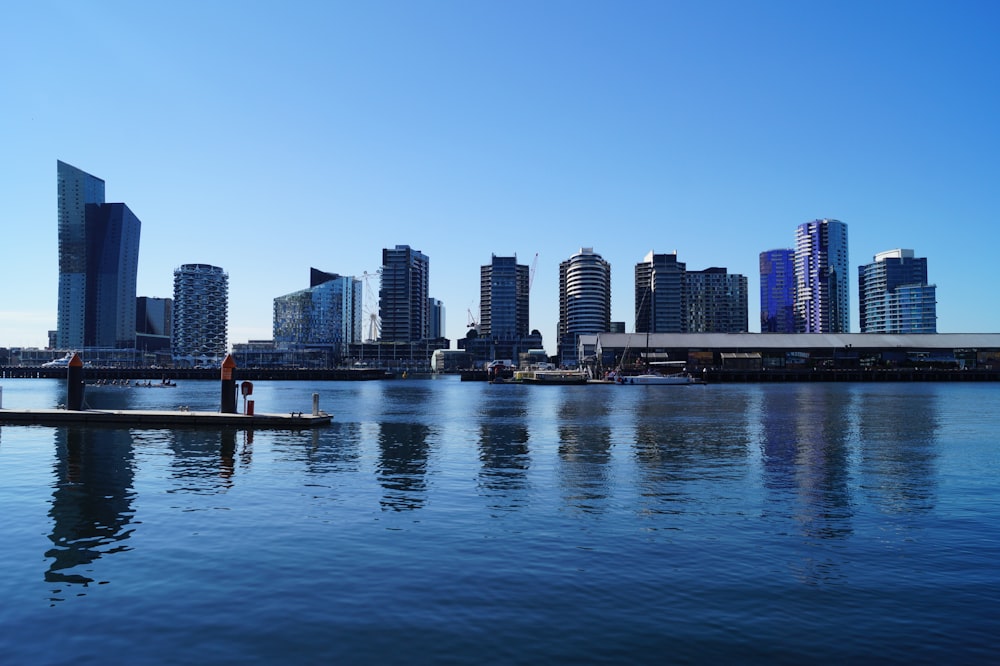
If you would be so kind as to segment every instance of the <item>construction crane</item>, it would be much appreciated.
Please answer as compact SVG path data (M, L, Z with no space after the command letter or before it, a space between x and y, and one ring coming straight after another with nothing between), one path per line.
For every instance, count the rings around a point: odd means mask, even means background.
M528 290L530 294L530 292L534 277L538 259L538 254L536 251L529 273L529 279Z

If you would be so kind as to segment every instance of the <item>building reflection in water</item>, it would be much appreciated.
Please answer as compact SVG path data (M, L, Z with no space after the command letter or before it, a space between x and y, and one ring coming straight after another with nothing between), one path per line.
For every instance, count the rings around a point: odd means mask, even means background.
M169 464L170 478L180 480L168 492L213 494L233 487L238 462L240 467L249 467L252 457L253 433L229 428L213 430L179 428L170 430L136 431L133 436L138 445L146 438L159 447L165 443L173 455Z
M429 449L428 440L432 429L428 426L417 423L380 422L378 437L379 455L377 463L377 478L383 489L383 494L380 503L383 510L405 511L420 508L426 501L425 495L427 490L426 477L428 470Z
M938 387L930 385L896 387L892 386L881 387L877 395L866 396L861 399L857 408L860 439L859 466L860 486L868 501L884 513L900 515L929 512L935 508L938 488L936 473L938 458L937 437L939 426Z
M827 581L842 577L840 563L830 555L830 549L814 549L808 544L812 540L846 539L853 534L854 509L851 495L850 462L856 434L851 427L855 400L850 387L834 387L827 385L799 384L786 387L770 387L763 395L761 421L763 486L767 492L764 517L793 522L806 539L798 551L807 554L791 564L800 578L810 582ZM814 558L813 552L827 553L822 560Z
M335 422L328 428L297 432L275 433L270 434L272 448L282 460L294 461L303 465L307 473L314 476L320 476L331 473L356 472L360 470L362 457L361 448L364 432L361 424L357 422ZM335 487L336 483L328 485Z
M527 499L525 492L528 488L527 473L530 466L529 441L529 430L525 422L527 413L526 392L519 387L497 387L498 391L487 394L479 412L478 448L480 465L479 480L479 491L490 499L492 508L501 509L523 506Z
M611 492L613 483L611 476L612 442L612 431L608 423L609 409L607 402L595 400L591 388L562 391L561 401L557 410L558 454L560 459L559 474L564 494L564 501L569 505L585 512L600 512L604 510L603 504Z
M50 539L53 545L44 555L51 560L44 579L49 583L86 585L94 581L93 563L101 557L129 549L126 543L132 531L129 527L133 514L135 464L131 437L128 429L67 427L55 429L55 488L49 513L53 523ZM53 589L55 595L65 593L64 588Z
M685 514L691 511L692 503L703 502L709 497L716 502L715 494L720 482L731 481L738 482L743 476L749 454L751 438L748 433L749 399L745 393L731 393L721 396L698 387L654 387L641 387L634 406L633 447L637 469L637 491L644 512L670 514Z

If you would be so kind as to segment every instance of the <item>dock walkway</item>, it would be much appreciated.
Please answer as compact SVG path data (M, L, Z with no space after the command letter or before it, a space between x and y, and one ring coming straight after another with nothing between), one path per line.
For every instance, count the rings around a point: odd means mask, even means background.
M63 409L0 409L0 425L7 424L54 426L71 425L109 425L139 428L164 428L187 427L205 428L218 427L234 427L240 429L308 429L330 424L333 416L321 411L316 415L306 412L294 412L286 414L260 413L251 415L234 413L176 410L84 410L80 411Z

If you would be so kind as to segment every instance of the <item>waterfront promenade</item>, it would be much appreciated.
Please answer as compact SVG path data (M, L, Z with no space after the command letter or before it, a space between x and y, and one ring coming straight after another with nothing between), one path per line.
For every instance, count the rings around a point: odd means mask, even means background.
M709 383L869 382L1000 382L1000 368L964 369L915 368L867 369L850 368L796 369L768 369L764 370L711 368L700 374ZM299 369L272 369L238 368L233 372L239 381L365 381L395 378L401 376L385 369L373 368ZM215 380L219 378L219 369L141 368L88 368L84 372L87 382L183 380ZM10 366L0 368L0 378L66 378L66 368ZM460 372L463 381L488 381L485 369Z

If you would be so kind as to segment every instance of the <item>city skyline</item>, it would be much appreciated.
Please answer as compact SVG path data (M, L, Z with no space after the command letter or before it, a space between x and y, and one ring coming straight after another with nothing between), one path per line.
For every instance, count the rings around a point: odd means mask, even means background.
M270 338L273 298L300 289L303 268L317 266L359 278L379 269L379 249L406 242L432 258L429 293L448 309L446 336L453 341L466 334L466 310L478 311L478 268L493 254L538 260L531 291L530 327L541 331L549 354L557 349L558 263L581 247L594 247L613 267L611 321L633 322L632 266L648 253L678 252L689 266L720 266L749 277L751 331L759 330L759 252L789 245L789 229L813 219L836 218L850 225L850 330L859 330L856 261L891 247L922 247L933 267L939 332L1000 332L1000 314L982 307L993 279L986 262L968 261L969 247L993 241L1000 148L1000 62L992 34L1000 9L983 1L950 8L928 3L839 3L834 7L787 2L690 4L639 1L624 8L596 4L410 5L290 7L274 12L221 1L210 5L104 5L83 10L70 4L22 4L10 8L9 21L20 28L2 42L8 109L5 246L14 249L0 266L0 346L47 346L47 331L57 329L58 258L51 162L61 159L107 179L107 201L126 201L143 222L137 296L169 297L173 269L190 262L221 266L230 274L230 342ZM79 58L82 37L110 30L121 40L88 44L88 77L68 75L65 64ZM269 34L266 54L245 36Z

